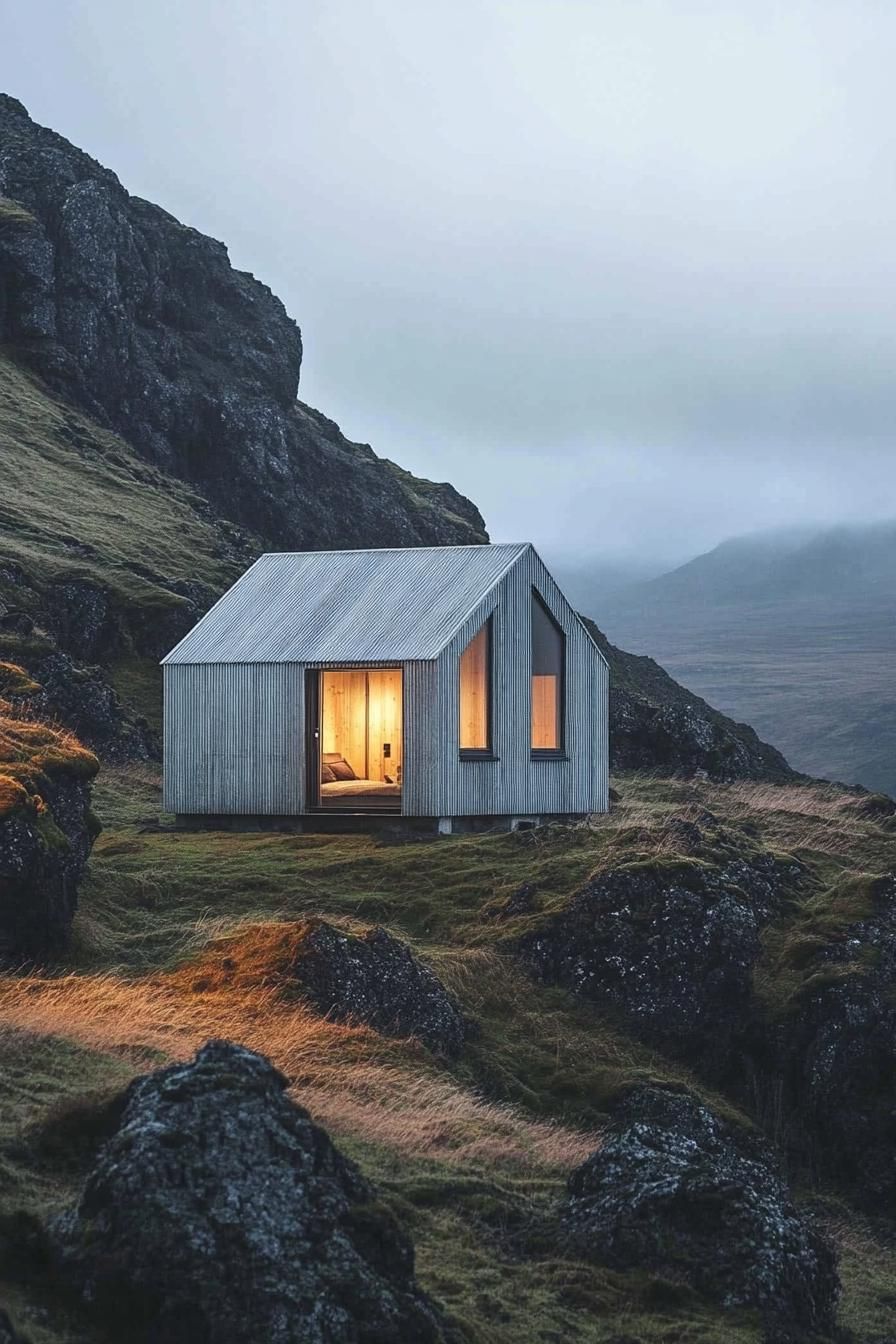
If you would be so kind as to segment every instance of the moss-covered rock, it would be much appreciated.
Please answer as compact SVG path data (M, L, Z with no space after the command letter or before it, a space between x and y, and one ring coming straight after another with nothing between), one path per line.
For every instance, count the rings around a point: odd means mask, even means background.
M834 1253L826 1241L796 1210L764 1144L718 1117L693 1096L647 1087L634 1088L618 1105L600 1148L571 1176L563 1216L566 1244L587 1258L621 1269L645 1268L674 1282L685 1282L729 1309L749 1307L760 1310L773 1340L806 1339L832 1330L839 1290Z
M98 760L69 733L34 719L17 718L13 701L0 701L0 961L13 962L52 954L64 946L76 907L78 886L96 833L90 808L90 783L98 769ZM2 672L7 693L29 694L40 689L19 669L4 664Z
M302 997L322 1014L341 1022L366 1025L391 1037L416 1037L435 1053L452 1059L458 1055L472 1026L455 997L441 984L437 976L406 944L378 926L355 933L315 917L301 922L259 926L217 944L204 955L193 983L198 987L219 988L257 984L268 990L275 986L282 995Z
M438 1311L414 1281L414 1245L362 1174L286 1095L286 1080L262 1056L220 1040L205 1045L191 1063L174 1065L138 1080L129 1090L118 1127L101 1151L76 1207L57 1221L54 1231L63 1276L79 1292L92 1315L116 1338L186 1344L201 1340L227 1340L231 1344L376 1344L388 1340L441 1344L450 1334Z
M843 881L814 901L780 949L773 972L797 971L797 979L787 1000L780 1005L771 1029L776 1055L773 1066L783 1079L783 1096L789 1113L793 1144L812 1169L820 1168L852 1187L866 1205L891 1213L896 1203L896 883L896 874Z
M539 920L512 947L542 982L566 986L576 994L620 1016L628 1028L647 1039L719 1071L728 1069L731 1041L753 1015L752 970L760 954L760 930L781 902L783 882L796 878L800 870L786 866L769 854L757 853L715 864L698 857L653 856L598 873L564 908Z

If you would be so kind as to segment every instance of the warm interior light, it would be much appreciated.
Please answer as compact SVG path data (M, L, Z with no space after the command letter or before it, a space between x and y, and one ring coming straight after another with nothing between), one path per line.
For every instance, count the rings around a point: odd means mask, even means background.
M322 673L321 750L323 754L338 753L350 766L356 778L382 782L399 780L402 761L402 674L400 669L327 670Z
M534 750L556 750L558 746L558 723L559 679L554 675L533 675L532 680L532 702L531 745Z
M488 750L489 744L490 625L487 621L466 647L461 656L459 666L459 745L461 750Z
M562 718L563 708L562 681L564 669L564 634L534 588L531 597L531 747L533 751L559 751L562 747Z

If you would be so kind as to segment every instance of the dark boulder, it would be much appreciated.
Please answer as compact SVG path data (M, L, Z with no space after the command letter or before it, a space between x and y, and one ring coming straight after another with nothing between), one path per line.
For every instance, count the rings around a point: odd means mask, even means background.
M203 1047L191 1063L174 1065L137 1080L128 1090L120 1125L100 1153L77 1205L50 1229L58 1249L60 1274L77 1290L96 1319L116 1337L147 1344L213 1344L380 1344L401 1340L430 1344L448 1338L437 1309L415 1284L413 1244L382 1205L365 1177L286 1094L286 1081L261 1055L219 1040Z
M562 1218L567 1247L585 1258L620 1269L639 1268L688 1285L727 1308L755 1308L763 1314L772 1340L800 1339L832 1329L839 1288L834 1255L829 1245L797 1211L763 1144L723 1121L692 1096L644 1087L635 1089L618 1105L601 1147L571 1176Z
M322 1014L340 1022L366 1024L387 1037L416 1037L434 1052L452 1059L457 1056L472 1025L464 1016L458 1002L433 973L403 942L377 927L356 935L317 918L298 923L264 926L223 943L206 962L207 972L196 982L201 989L210 975L215 982L276 984L284 994L298 994Z
M6 1311L0 1308L0 1344L29 1344L28 1340L18 1332Z
M891 874L870 882L868 896L874 908L868 916L845 925L802 966L804 981L789 1001L783 1019L775 1025L780 1071L796 1144L807 1163L849 1184L865 1204L891 1213L896 1204L896 930L896 876Z
M291 971L302 991L321 1012L343 1021L363 1022L385 1035L400 1037L415 1036L435 1052L451 1058L460 1054L468 1027L458 1002L444 987L433 972L417 958L405 944L379 927L354 936L323 921L312 921L297 944Z
M745 1026L753 1011L752 971L760 950L759 932L780 899L783 867L768 854L732 860L721 868L697 860L660 858L626 865L597 875L561 912L548 917L513 943L514 950L542 982L563 985L582 997L620 1015L629 1029L671 1050L697 1055L704 1064L725 1068L733 1036Z
M0 964L13 965L58 954L66 946L77 905L78 888L94 837L91 818L89 786L82 780L61 780L45 788L40 812L28 804L27 798L0 816Z

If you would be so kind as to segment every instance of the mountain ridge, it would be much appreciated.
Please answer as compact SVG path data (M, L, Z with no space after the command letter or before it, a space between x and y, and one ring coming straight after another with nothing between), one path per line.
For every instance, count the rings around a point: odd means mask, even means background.
M33 122L21 103L4 95L0 97L0 272L7 277L0 296L0 341L53 392L79 407L102 427L119 433L152 464L200 489L221 515L252 531L273 548L317 549L337 525L358 545L375 545L387 522L409 545L488 540L480 511L448 484L420 482L364 445L348 441L333 421L297 399L302 357L301 332L279 299L251 274L232 269L225 245L183 224L165 210L128 193L115 175L55 132Z
M750 535L728 541L668 573L604 596L598 607L610 637L629 648L655 657L673 674L728 715L751 722L762 736L775 742L799 771L896 793L896 707L890 671L896 651L896 522L885 521L869 524Z

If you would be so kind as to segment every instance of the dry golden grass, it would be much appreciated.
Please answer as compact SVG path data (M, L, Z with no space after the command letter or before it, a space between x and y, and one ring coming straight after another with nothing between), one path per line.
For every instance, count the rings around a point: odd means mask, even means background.
M22 696L35 694L40 690L40 686L21 667L9 662L0 661L0 696Z
M750 781L742 781L723 786L724 797L746 813L783 812L793 815L803 815L818 818L838 819L854 805L855 797L837 785L779 784Z
M487 1102L429 1064L422 1047L414 1042L386 1042L366 1028L341 1026L313 1014L301 1004L284 1002L276 986L265 989L255 985L203 991L190 988L196 972L192 969L128 982L113 975L7 978L0 980L0 1016L6 1028L62 1036L84 1046L117 1054L151 1050L173 1059L187 1058L209 1037L226 1037L266 1054L288 1078L297 1100L334 1134L380 1145L410 1156L544 1174L572 1169L597 1145L597 1134L528 1118L512 1107Z
M42 791L46 788L46 775L70 774L82 778L90 778L98 772L99 762L93 753L86 749L70 731L36 720L3 699L0 703L0 818L29 804L39 811L43 809ZM8 686L17 676L21 686L39 689L19 667L0 663L1 686Z

